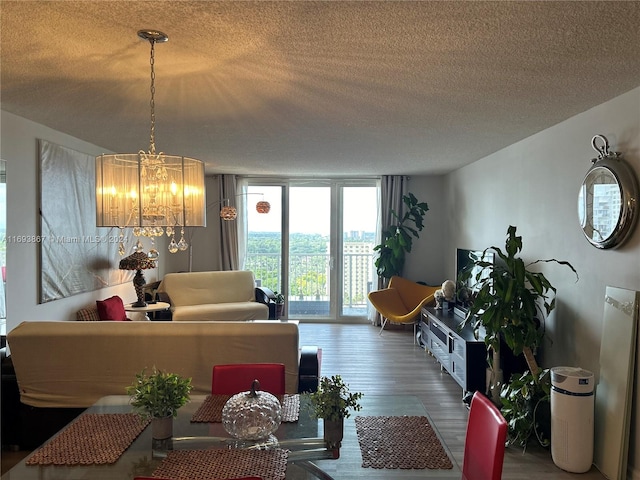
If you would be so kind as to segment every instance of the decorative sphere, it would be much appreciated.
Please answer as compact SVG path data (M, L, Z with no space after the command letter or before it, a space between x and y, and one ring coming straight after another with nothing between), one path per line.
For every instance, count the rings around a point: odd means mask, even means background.
M233 395L225 404L222 411L222 421L224 429L233 437L244 440L260 440L266 438L278 429L282 419L280 402L277 397L267 392L257 391L260 382L254 380L251 390Z

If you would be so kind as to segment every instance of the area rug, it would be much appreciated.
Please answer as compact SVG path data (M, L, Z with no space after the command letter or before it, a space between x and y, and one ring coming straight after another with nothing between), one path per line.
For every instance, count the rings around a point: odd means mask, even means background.
M222 410L230 395L208 395L205 399L202 404L192 416L191 422L218 423L222 422ZM280 399L281 403L281 408L282 422L295 422L299 420L300 398L298 394L286 394Z
M26 461L26 465L75 465L108 464L115 463L118 459L151 421L142 419L138 414L129 413L127 414L82 414L50 441L35 451Z
M217 449L208 450L188 450L170 451L167 456L153 473L154 477L168 478L211 479L237 478L248 476L258 476L265 480L284 480L286 472L288 451L283 449L263 450Z
M452 469L453 465L438 437L425 416L360 416L355 418L356 430L363 461L361 466L365 468L388 469Z

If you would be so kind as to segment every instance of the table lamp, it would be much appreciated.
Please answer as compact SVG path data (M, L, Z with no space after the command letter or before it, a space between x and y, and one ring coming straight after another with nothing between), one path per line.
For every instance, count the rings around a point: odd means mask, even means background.
M155 261L149 258L147 254L141 251L138 251L122 259L119 264L119 269L128 270L136 270L133 282L137 297L137 301L131 305L134 307L144 307L147 305L144 298L143 287L146 282L141 270L146 269L156 268Z

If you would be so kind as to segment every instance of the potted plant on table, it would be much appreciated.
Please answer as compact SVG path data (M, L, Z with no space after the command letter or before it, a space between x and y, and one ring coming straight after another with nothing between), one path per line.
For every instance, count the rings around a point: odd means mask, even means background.
M346 385L339 374L334 376L321 378L319 384L317 391L310 394L312 414L315 418L322 418L324 421L324 438L327 448L335 450L340 449L343 432L344 419L350 417L350 410L358 411L362 408L359 402L363 395L361 392L350 393L348 385Z
M190 400L189 394L192 388L191 379L182 377L174 373L170 373L156 370L154 366L153 372L149 374L144 370L137 374L134 382L126 388L126 392L131 398L130 403L141 416L152 419L152 438L157 439L166 439L172 436L173 419L177 416L177 410Z
M402 217L392 209L390 213L398 221L382 231L382 243L374 247L374 251L378 252L378 258L374 261L378 276L388 279L395 275L401 275L404 266L406 253L411 252L412 246L412 237L419 238L419 232L423 230L423 222L424 216L428 210L427 202L419 202L413 193L403 196L403 201L406 210Z
M282 318L284 316L285 302L285 298L284 294L274 291L275 298L274 299L276 306L275 314L275 318L278 319Z
M555 289L543 273L528 270L533 264L552 262L569 267L578 278L577 272L569 262L553 259L537 260L527 264L517 255L522 249L522 237L516 235L516 226L509 226L504 252L496 246L488 247L478 259L473 259L472 266L477 267L476 282L471 303L463 325L471 324L476 333L484 327L490 372L489 395L495 403L503 407L502 412L509 423L509 437L524 446L535 427L534 413L539 403L548 400L549 388L548 370L541 370L533 353L544 337L544 319L555 307ZM515 378L501 390L500 344L502 339L515 355L523 354L529 370L521 377ZM486 252L492 249L500 259L495 262L486 261Z

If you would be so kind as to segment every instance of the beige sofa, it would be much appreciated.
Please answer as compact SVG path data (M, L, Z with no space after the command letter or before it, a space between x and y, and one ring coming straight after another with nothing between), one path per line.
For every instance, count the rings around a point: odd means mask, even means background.
M123 322L29 321L22 323L8 333L7 337L12 365L20 397L19 413L14 413L20 424L16 429L23 448L33 448L41 443L87 407L103 396L125 394L125 388L133 382L137 372L154 367L192 378L193 394L207 394L211 392L212 367L216 364L277 362L285 365L285 392L313 391L317 388L320 365L320 355L318 347L299 347L298 323L270 321L238 322Z
M269 319L269 306L256 300L256 289L253 273L249 271L208 271L204 272L172 273L165 275L158 289L158 293L161 299L169 301L171 305L172 321L235 321Z
M136 372L154 367L192 378L193 394L206 394L211 392L212 365L230 363L276 362L285 364L285 384L287 393L298 393L299 358L298 329L297 323L281 322L66 322L30 321L22 323L10 332L7 337L22 402L35 407L87 407L103 396L125 394L125 387L134 381Z

